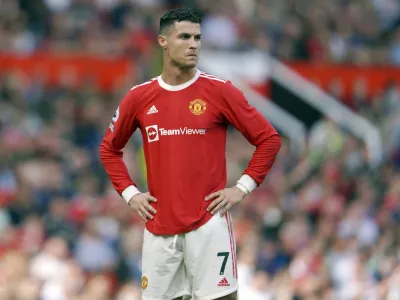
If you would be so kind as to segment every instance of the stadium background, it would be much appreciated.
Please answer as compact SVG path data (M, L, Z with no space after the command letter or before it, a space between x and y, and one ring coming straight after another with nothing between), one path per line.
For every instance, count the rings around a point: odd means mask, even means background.
M222 53L226 58L257 51L278 60L304 76L353 112L378 128L383 155L371 165L366 144L343 127L341 123L319 112L309 121L306 105L295 106L298 110L290 112L307 125L307 142L304 147L293 149L292 139L282 134L284 142L274 167L265 183L233 210L237 238L240 297L245 300L278 299L400 299L399 235L400 207L400 100L399 80L400 48L400 6L397 0L218 0L195 0L189 1L167 0L0 0L0 299L87 300L140 299L140 257L143 225L113 190L99 162L98 149L99 143L122 96L130 87L160 74L162 65L160 52L155 42L159 17L168 9L182 5L194 7L206 15L203 24L203 49L209 53ZM230 130L227 150L228 184L233 184L245 167L253 149L235 130ZM257 91L281 107L304 101L266 76L248 82ZM125 152L125 159L135 180L143 190L146 185L140 136L135 134ZM240 67L244 74L255 74L245 62Z

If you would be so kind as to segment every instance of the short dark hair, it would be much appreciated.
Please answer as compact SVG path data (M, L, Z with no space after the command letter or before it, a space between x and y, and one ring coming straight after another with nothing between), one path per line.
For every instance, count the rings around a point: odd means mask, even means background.
M160 19L160 25L159 32L160 34L164 32L166 28L173 26L175 22L187 21L200 24L201 22L201 18L200 14L196 12L189 8L178 8L169 11L163 15Z

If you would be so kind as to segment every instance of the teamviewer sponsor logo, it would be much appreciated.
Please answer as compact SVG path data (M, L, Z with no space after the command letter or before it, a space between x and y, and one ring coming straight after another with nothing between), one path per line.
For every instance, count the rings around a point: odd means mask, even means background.
M206 129L193 129L185 127L182 127L178 129L170 129L160 128L159 131L162 136L167 135L167 136L178 135L205 135L206 131Z
M152 142L157 141L159 140L158 127L157 125L150 125L152 126L147 126L145 129L147 134L148 140L148 142Z
M158 125L153 125L145 127L148 139L148 142L152 142L157 141L159 140L160 136L178 136L183 135L181 136L192 135L205 135L206 133L206 129L195 129L186 127L182 127L174 129L158 128Z

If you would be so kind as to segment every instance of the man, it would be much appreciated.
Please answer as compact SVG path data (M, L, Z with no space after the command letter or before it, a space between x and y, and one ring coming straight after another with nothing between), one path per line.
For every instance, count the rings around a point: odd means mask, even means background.
M229 82L199 71L196 67L201 43L200 18L189 9L180 8L166 13L160 20L159 44L163 50L164 62L163 72L160 76L132 88L120 103L102 143L100 152L103 164L115 188L145 223L142 275L142 300L190 299L192 294L195 300L218 299L236 299L237 283L236 248L229 209L240 201L261 183L272 166L280 147L280 137L274 128L247 102L242 93ZM225 188L226 177L225 147L228 124L233 124L256 148L249 165L235 187ZM122 150L137 127L142 132L147 170L149 193L141 193L135 186L122 159Z

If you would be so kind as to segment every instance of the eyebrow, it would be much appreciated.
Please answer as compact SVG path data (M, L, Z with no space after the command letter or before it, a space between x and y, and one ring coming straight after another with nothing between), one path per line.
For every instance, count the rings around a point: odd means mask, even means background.
M178 34L179 36L183 35L196 36L201 36L201 34L192 34L187 32L183 32Z

